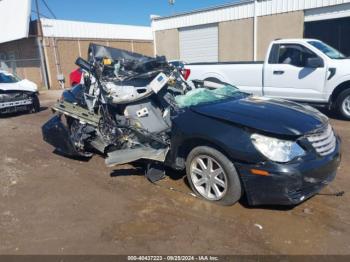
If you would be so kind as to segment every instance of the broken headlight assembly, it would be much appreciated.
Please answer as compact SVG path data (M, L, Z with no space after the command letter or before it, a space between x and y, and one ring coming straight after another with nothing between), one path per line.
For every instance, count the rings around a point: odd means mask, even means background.
M305 152L296 142L287 140L283 140L262 135L258 134L252 134L251 139L253 144L258 151L266 157L271 160L277 162L285 163L290 161L305 154Z

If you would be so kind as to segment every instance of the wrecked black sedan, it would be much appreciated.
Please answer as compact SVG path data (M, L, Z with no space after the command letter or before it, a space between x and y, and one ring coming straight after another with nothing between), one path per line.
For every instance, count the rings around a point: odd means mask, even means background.
M64 92L59 102L53 106L54 116L42 127L44 140L66 155L73 156L91 157L93 153L98 152L106 156L106 164L110 166L141 160L147 160L146 175L152 182L162 177L165 166L178 170L186 170L188 181L193 191L204 199L225 205L233 205L245 194L250 205L272 204L277 205L295 205L318 193L323 187L333 180L340 162L340 142L329 123L327 117L310 107L286 101L256 97L242 92L229 84L204 81L194 81L187 83L177 69L168 64L163 57L151 58L121 50L90 44L88 62L78 58L77 63L85 72L84 83Z

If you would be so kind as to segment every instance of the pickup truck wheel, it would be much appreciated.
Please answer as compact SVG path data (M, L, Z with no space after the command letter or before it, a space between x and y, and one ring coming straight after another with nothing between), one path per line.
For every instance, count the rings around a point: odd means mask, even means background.
M345 90L341 93L339 95L336 101L336 107L338 112L341 116L347 120L350 120L350 89L346 89L348 90Z
M192 189L197 195L207 200L223 205L232 205L240 199L242 192L240 180L234 165L225 155L213 148L205 146L201 146L193 149L187 157L186 168L187 178Z

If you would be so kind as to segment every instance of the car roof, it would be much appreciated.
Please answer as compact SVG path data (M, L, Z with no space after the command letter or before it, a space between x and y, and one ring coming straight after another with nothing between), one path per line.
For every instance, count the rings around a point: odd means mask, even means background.
M317 39L307 38L286 38L284 39L277 39L273 42L276 43L280 43L295 42L300 42L315 41L321 41Z

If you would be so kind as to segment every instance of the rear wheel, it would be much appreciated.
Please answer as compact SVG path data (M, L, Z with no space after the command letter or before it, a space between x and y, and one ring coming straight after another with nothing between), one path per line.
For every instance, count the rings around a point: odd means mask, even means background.
M336 101L335 105L338 112L341 116L347 120L350 120L350 89L347 89L342 92L341 92L336 100Z
M213 148L205 146L193 148L187 158L186 167L187 178L192 189L197 195L207 200L223 205L232 205L240 199L242 192L240 180L233 163L225 155Z

